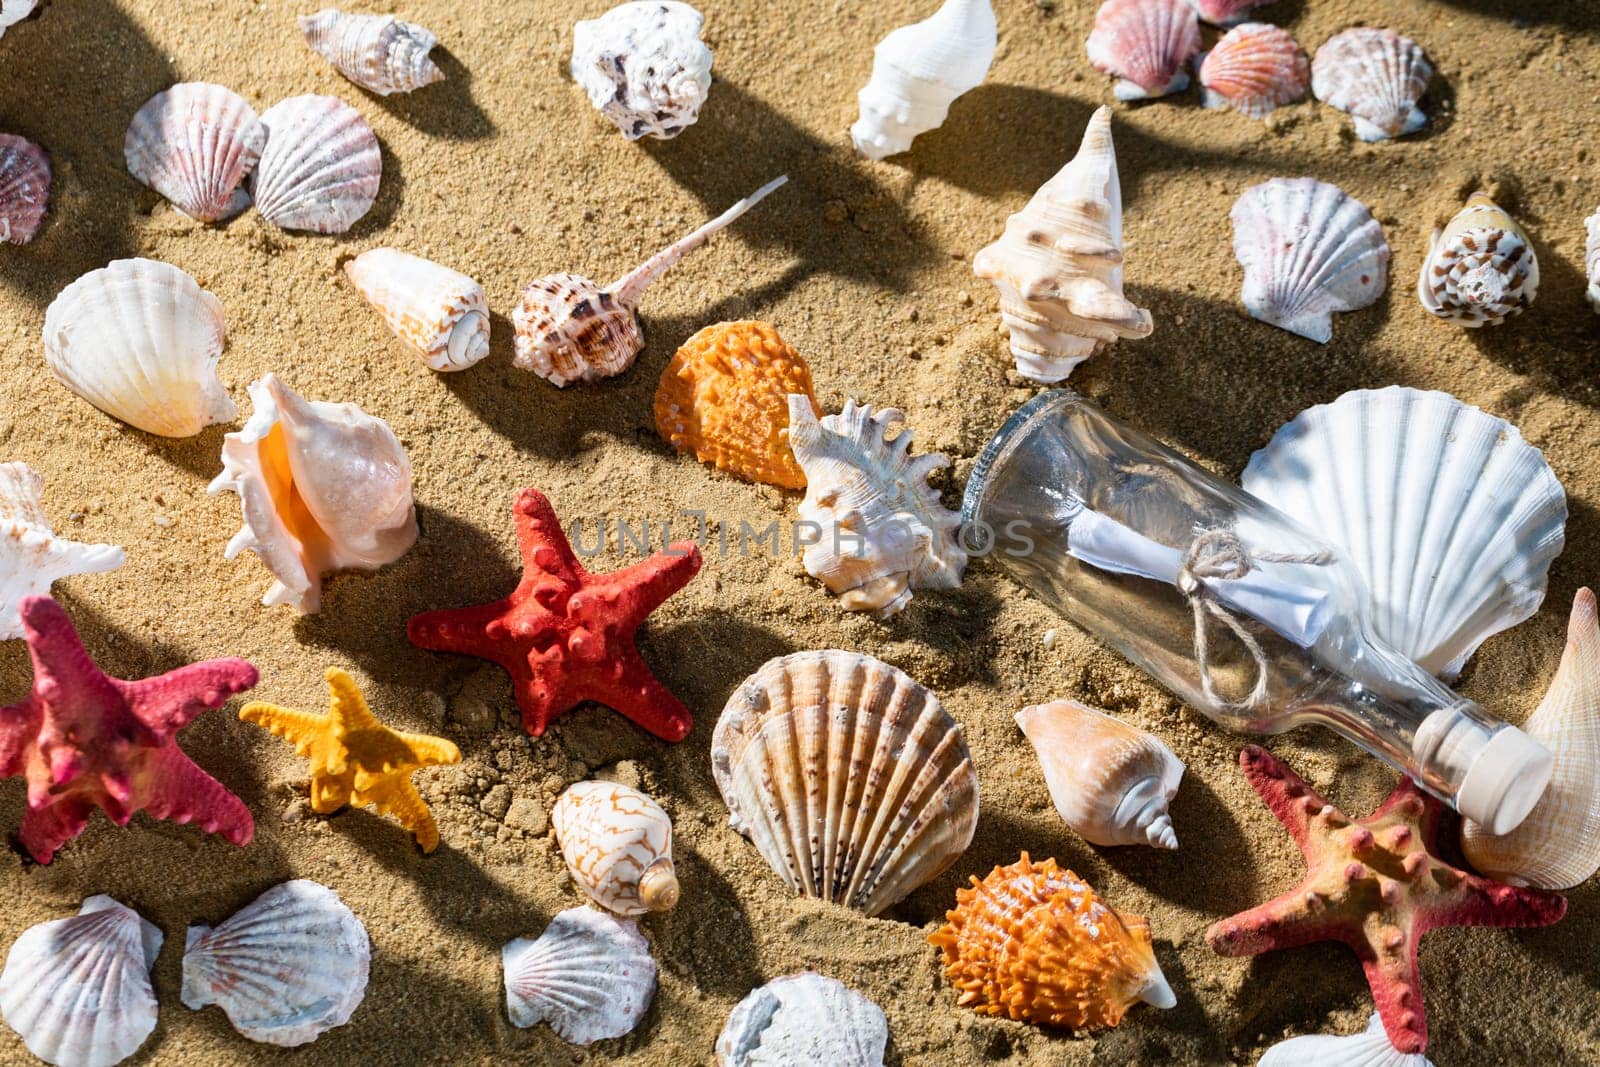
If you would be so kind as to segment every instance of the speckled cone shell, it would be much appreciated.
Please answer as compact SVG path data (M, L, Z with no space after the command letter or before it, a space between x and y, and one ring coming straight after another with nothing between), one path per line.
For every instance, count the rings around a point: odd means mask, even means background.
M118 546L79 543L56 536L40 502L44 479L25 462L0 463L0 641L23 637L20 607L24 598L48 594L51 586L58 579L77 574L108 572L124 565L125 551Z
M107 895L86 898L77 916L42 923L26 929L10 948L0 980L0 1014L37 1058L60 1067L110 1067L133 1055L156 1027L159 1008L149 975L164 938L158 928Z
M1187 62L1201 50L1202 42L1197 16L1187 0L1107 0L1097 10L1093 29L1086 43L1087 55L1095 69L1118 78L1113 94L1120 100L1134 100L1180 92L1188 86Z
M482 360L490 353L490 314L483 288L471 277L426 259L387 247L366 251L344 265L345 273L357 290L380 314L389 327L432 370L444 372L464 370Z
M1521 314L1535 299L1540 279L1538 259L1529 239L1517 222L1482 192L1476 192L1442 230L1436 230L1420 271L1417 292L1423 307L1437 317L1470 328L1502 324L1506 318Z
M266 129L250 106L233 91L210 83L181 83L152 97L136 112L125 136L124 153L127 170L138 180L167 199L185 215L207 223L232 217L250 204L250 197L240 186L255 167L266 143Z
M47 156L39 146L19 136L0 133L0 240L19 245L28 244L37 233L48 208L52 179L52 170Z
M594 106L631 141L644 137L671 139L695 122L712 84L713 54L700 38L703 16L689 4L671 0L639 0L619 5L596 19L578 21L574 28L570 73Z
M923 21L894 30L876 45L871 80L858 94L860 117L850 130L856 152L876 161L909 150L915 137L942 125L954 100L984 82L997 49L997 24L990 0L946 0L934 14Z
M435 35L422 27L387 15L356 15L329 8L312 15L299 17L298 24L310 47L352 82L380 95L409 92L443 80L445 76L428 54L437 43Z
M577 782L562 793L549 817L569 872L575 883L592 901L619 915L634 916L671 909L679 899L679 887L672 859L672 825L665 811L646 793L617 783L598 781Z
M962 732L935 695L892 666L862 654L833 650L797 653L770 660L733 692L714 729L711 752L714 776L730 812L730 826L749 838L794 892L877 915L947 869L971 843L978 817L978 784Z
M1036 751L1055 807L1068 826L1091 843L1104 846L1143 844L1175 850L1179 844L1166 805L1176 793L1185 767L1169 747L1152 735L1100 711L1074 701L1062 700L1023 708L1015 720Z
M746 480L793 489L803 488L807 481L787 441L789 394L809 397L815 414L819 417L809 368L796 350L782 339L775 327L763 322L742 321L715 324L699 331L681 347L663 371L654 401L656 430L679 451L691 451L699 459Z
M1259 1061L1256 1067L1435 1067L1424 1054L1401 1052L1392 1045L1378 1014L1374 1012L1364 1032L1350 1035L1319 1034L1297 1037L1271 1046Z
M1264 118L1279 107L1303 98L1309 86L1309 61L1290 33L1276 26L1252 22L1240 25L1229 31L1206 56L1200 66L1199 75L1208 107L1230 107L1249 118Z
M1532 813L1508 835L1495 836L1471 821L1463 822L1462 847L1466 858L1484 875L1516 885L1552 890L1572 889L1589 879L1600 867L1600 631L1594 594L1587 588L1578 591L1571 613L1566 647L1555 677L1541 704L1521 727L1526 734L1555 754L1555 765L1549 785Z
M1229 27L1241 23L1253 9L1275 2L1272 0L1188 0L1201 20L1219 26Z
M1586 232L1586 265L1588 284L1586 295L1591 306L1600 313L1600 210L1585 220Z
M376 136L357 110L333 96L301 95L280 102L260 117L269 135L252 183L257 210L270 222L285 229L330 234L345 233L370 210L378 195L382 170L381 152Z
M1411 134L1426 125L1426 116L1417 104L1434 72L1417 42L1385 29L1358 27L1343 31L1320 46L1312 61L1312 91L1317 99L1353 116L1357 135L1364 141L1377 141Z
M945 972L962 1005L984 1014L1058 1027L1081 1029L1118 1025L1128 1008L1141 1001L1170 1009L1177 1002L1155 959L1148 924L1142 917L1119 913L1102 902L1090 887L1050 858L1035 866L1025 852L1016 864L995 868L987 878L957 892L957 906L929 941L941 949Z
M1150 314L1124 298L1122 287L1122 205L1109 108L1102 107L1089 119L1077 156L1036 192L1025 208L1008 218L1002 237L976 254L973 273L994 283L999 291L1001 318L1010 331L1010 348L1019 373L1037 382L1052 383L1065 379L1077 365L1119 338L1143 338L1153 332Z
M751 991L732 1011L715 1044L716 1062L720 1067L883 1067L889 1034L886 1014L867 997L832 978L808 971L778 978Z
M622 1037L634 1029L648 1010L656 990L657 967L649 952L649 945L632 920L618 918L587 906L559 912L538 939L519 938L507 943L501 953L508 1013L514 1026L526 1028L545 1021L564 1040L577 1046Z

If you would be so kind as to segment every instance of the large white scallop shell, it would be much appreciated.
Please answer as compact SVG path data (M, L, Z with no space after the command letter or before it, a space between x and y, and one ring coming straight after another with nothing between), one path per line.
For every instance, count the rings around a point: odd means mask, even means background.
M29 243L37 233L48 208L53 175L48 157L40 146L19 136L0 133L0 240L20 245Z
M1353 116L1357 136L1369 142L1407 135L1421 129L1426 123L1426 115L1417 104L1434 72L1417 42L1383 28L1357 27L1345 31L1324 42L1312 59L1312 92L1317 99Z
M1386 643L1433 673L1452 679L1484 639L1533 615L1545 595L1548 565L1563 547L1567 510L1565 492L1543 456L1512 425L1443 393L1395 387L1347 392L1332 403L1307 409L1277 432L1267 446L1253 456L1242 477L1243 487L1339 548L1364 576L1368 598L1366 620Z
M830 650L795 653L768 661L733 692L717 722L710 747L714 777L730 812L731 828L748 837L793 891L877 915L947 869L971 843L978 819L978 784L962 731L935 695L898 669L864 654Z
M464 370L486 357L490 351L490 313L482 286L471 277L423 258L390 248L378 248L363 253L345 264L345 273L363 297L379 311L389 328L409 346L430 369L443 372Z
M631 141L647 136L657 139L671 139L695 122L712 84L713 51L699 38L703 17L695 8L678 0L637 0L617 6L599 18L576 22L570 72L595 107Z
M1257 1067L1434 1067L1424 1054L1405 1054L1392 1045L1378 1015L1374 1012L1365 1031L1352 1035L1309 1035L1290 1039L1273 1046L1260 1059Z
M378 196L382 166L380 146L368 123L355 108L332 96L302 95L283 100L260 117L268 137L252 182L256 208L270 222L285 229L331 234L346 232L369 211Z
M164 939L158 928L107 895L87 897L77 915L32 926L13 943L0 976L0 1014L37 1058L60 1067L110 1067L132 1055L146 1040L157 1024L158 1005L149 974Z
M122 566L126 559L123 548L112 545L79 543L56 536L41 504L43 477L25 462L0 463L0 641L22 637L20 602L28 596L48 595L51 585L58 579L77 574L107 572Z
M0 0L0 37L4 36L5 31L15 24L26 18L35 8L38 0Z
M181 83L152 97L135 114L125 135L124 152L127 169L135 178L170 201L182 213L205 223L231 218L250 204L250 197L241 185L257 164L267 139L266 129L248 103L229 89L210 83Z
M1203 47L1196 13L1186 0L1106 0L1097 10L1092 31L1086 43L1087 55L1095 69L1118 78L1113 95L1125 101L1164 96L1184 90L1189 85L1188 63Z
M388 15L357 15L329 7L313 15L300 17L297 22L310 47L349 80L379 95L409 92L443 80L445 76L429 56L438 38L425 28Z
M1231 210L1235 254L1246 272L1241 298L1251 316L1322 344L1332 340L1332 314L1364 308L1379 300L1386 284L1390 251L1381 227L1366 206L1337 187L1311 178L1289 179L1275 178L1247 189Z
M513 1025L524 1029L546 1021L561 1039L578 1046L620 1037L632 1031L645 1015L655 994L657 970L647 942L632 920L620 919L587 905L558 913L538 939L518 938L507 943L501 951L508 1012Z
M225 340L224 312L220 301L179 268L149 259L126 259L83 275L64 289L47 309L43 334L46 361L55 376L72 391L106 413L141 430L167 437L190 437L211 424L234 420L238 411L216 373Z
M271 888L216 928L197 924L188 929L182 965L182 1003L195 1011L216 1003L239 1033L254 1041L285 1047L300 1046L347 1022L364 998L370 966L370 943L363 924L330 888L299 878Z
M415 543L418 533L411 487L411 466L405 451L386 422L367 414L354 404L306 401L271 373L248 388L256 410L240 431L225 436L222 451L223 470L208 487L212 494L230 490L240 494L244 524L225 549L228 560L247 549L256 552L276 580L261 601L268 606L287 604L306 614L319 609L323 574L347 568L377 569L399 558Z
M875 48L872 74L866 86L858 93L860 116L850 131L856 151L869 159L879 160L909 150L915 137L942 125L954 100L984 82L997 49L997 24L990 0L948 0L928 19L892 31Z
M672 858L672 829L669 817L651 797L636 789L613 782L587 781L575 783L562 793L549 816L570 875L588 897L614 913L631 916L670 909L678 902L679 887Z
M1469 328L1500 324L1508 317L1519 315L1534 301L1541 277L1536 252L1520 224L1482 192L1476 192L1442 230L1435 230L1419 275L1417 290L1422 306L1433 315Z
M872 1000L834 979L808 971L775 979L751 992L735 1006L714 1046L718 1067L783 1067L787 1065L824 1065L828 1067L883 1067L889 1034L886 1015Z

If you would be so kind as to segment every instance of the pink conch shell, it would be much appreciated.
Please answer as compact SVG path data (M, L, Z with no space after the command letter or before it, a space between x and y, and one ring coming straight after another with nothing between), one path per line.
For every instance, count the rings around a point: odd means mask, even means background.
M152 97L137 111L125 135L124 152L127 169L135 178L170 201L181 213L203 222L215 222L234 216L250 204L250 196L240 187L257 163L266 142L266 130L252 108L241 97L224 87L207 83L181 83Z
M426 259L390 248L377 248L364 253L345 264L345 273L361 295L379 311L388 327L431 369L444 372L468 369L490 353L490 319L483 287L469 276Z
M1376 141L1407 135L1421 129L1426 123L1426 114L1417 106L1434 72L1418 43L1386 29L1356 27L1334 36L1318 49L1312 63L1312 90L1317 99L1353 116L1356 133L1364 141Z
M1519 223L1482 192L1476 192L1442 230L1435 230L1419 276L1417 291L1423 307L1433 315L1468 328L1496 325L1525 311L1537 294L1540 280L1539 262L1531 242Z
M671 909L679 899L679 886L672 858L672 829L669 817L653 799L641 791L617 783L601 781L577 782L562 793L549 818L572 878L592 901L619 915L632 916Z
M1180 92L1188 86L1187 62L1201 50L1202 40L1195 11L1185 0L1106 0L1097 11L1094 27L1086 43L1087 55L1096 69L1119 79L1113 90L1118 100L1134 100Z
M359 15L328 8L313 15L300 17L298 24L310 47L352 82L380 95L409 92L443 80L445 76L428 54L437 43L436 36L424 28L388 15Z
M1220 26L1230 27L1242 23L1254 8L1260 7L1274 2L1274 0L1188 0L1200 19L1208 23Z
M382 170L379 142L364 118L351 106L331 96L301 95L280 102L260 117L268 135L252 185L258 211L270 222L285 229L331 234L346 232L370 210L378 194Z
M42 476L24 462L0 463L0 641L23 636L20 607L26 597L47 594L55 581L70 575L111 571L123 565L126 553L119 546L82 544L56 536L41 506Z
M29 243L38 232L48 207L52 180L52 170L47 156L39 146L19 136L0 133L0 240L20 245Z
M1249 118L1264 118L1279 107L1303 98L1309 85L1309 61L1291 34L1278 27L1262 23L1244 23L1229 31L1206 56L1198 71L1208 107L1229 106Z

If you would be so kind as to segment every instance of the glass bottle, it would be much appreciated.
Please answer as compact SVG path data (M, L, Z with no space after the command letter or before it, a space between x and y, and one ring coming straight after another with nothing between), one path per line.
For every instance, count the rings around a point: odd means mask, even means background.
M1042 392L1012 416L982 453L966 488L963 537L969 550L989 555L1055 610L1102 639L1213 720L1236 732L1273 735L1310 722L1325 725L1394 767L1492 833L1505 833L1520 823L1544 792L1554 759L1542 745L1453 692L1372 634L1363 617L1364 591L1359 573L1332 548L1276 510L1068 391Z

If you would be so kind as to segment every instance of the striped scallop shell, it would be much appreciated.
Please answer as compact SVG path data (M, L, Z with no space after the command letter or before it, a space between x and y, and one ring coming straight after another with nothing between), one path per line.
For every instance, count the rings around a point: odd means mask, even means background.
M584 893L597 903L615 913L630 916L671 909L679 900L679 887L672 858L672 826L669 817L656 801L641 791L615 782L583 781L564 790L549 816L570 875Z
M1357 135L1364 141L1376 141L1407 135L1423 128L1427 117L1417 104L1434 72L1417 42L1385 29L1358 27L1337 34L1318 49L1312 63L1312 90L1317 99L1353 116Z
M135 178L170 201L181 213L203 222L217 222L236 215L251 203L241 184L257 165L267 139L266 129L248 103L231 90L210 83L181 83L152 97L136 112L124 139L124 152L127 169Z
M1437 317L1471 328L1502 324L1506 318L1521 314L1535 299L1540 279L1539 263L1530 239L1516 221L1485 194L1477 191L1443 229L1435 232L1419 275L1417 293L1424 308Z
M1235 26L1246 20L1253 9L1272 3L1275 0L1188 0L1201 20L1211 24L1227 27Z
M1229 31L1206 56L1199 70L1199 78L1205 90L1205 104L1209 107L1229 106L1247 117L1264 118L1279 107L1303 98L1309 85L1309 61L1290 33L1276 26L1252 22L1242 24Z
M656 990L657 967L649 952L649 945L633 921L618 918L586 905L558 913L538 939L518 938L503 946L502 959L508 1013L513 1024L523 1029L547 1022L559 1037L572 1044L583 1045L624 1036L634 1029L648 1010Z
M423 258L390 248L377 248L364 253L344 265L346 275L364 298L377 309L387 325L432 370L444 372L468 369L490 353L490 316L483 288L471 277Z
M1256 1067L1435 1067L1422 1053L1404 1053L1394 1047L1385 1030L1380 1016L1374 1012L1365 1031L1351 1035L1318 1034L1296 1037L1270 1047L1259 1061Z
M424 28L388 15L359 15L328 8L313 15L299 17L298 24L310 47L352 82L380 95L409 92L443 80L445 76L428 54L438 42L436 36Z
M378 194L383 166L378 141L364 118L351 106L331 96L303 95L286 99L260 117L268 136L252 186L258 211L270 222L283 228L329 234L346 232L370 210Z
M19 136L0 133L0 240L19 245L28 244L38 232L48 207L52 180L52 170L47 156L39 146Z
M47 595L55 580L78 574L107 572L121 567L126 559L123 548L113 545L80 543L56 536L41 504L43 477L25 462L0 463L0 641L23 637L21 602L28 597Z
M718 1067L781 1067L785 1065L825 1065L829 1067L883 1067L889 1035L887 1017L873 1001L837 980L809 971L777 978L752 991L735 1006L714 1046Z
M1188 86L1187 63L1201 50L1202 42L1195 10L1184 0L1107 0L1098 9L1092 31L1085 45L1089 59L1096 69L1119 79L1113 91L1119 100L1134 100L1180 92Z

